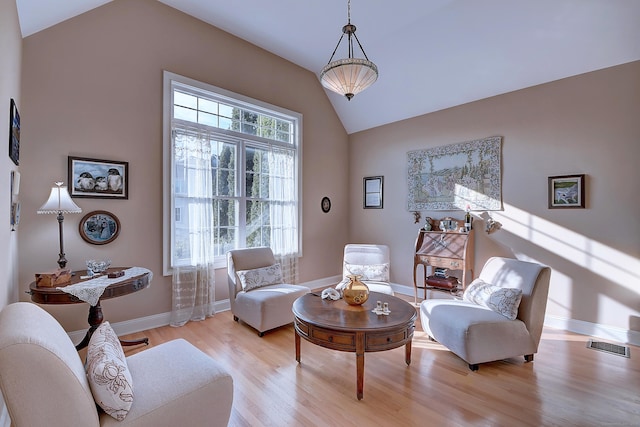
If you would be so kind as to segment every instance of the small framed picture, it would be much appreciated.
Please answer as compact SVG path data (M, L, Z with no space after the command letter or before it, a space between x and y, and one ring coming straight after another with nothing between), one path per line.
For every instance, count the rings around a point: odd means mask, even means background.
M9 156L15 165L19 165L19 158L20 136L20 116L17 109L14 99L10 99L10 123L9 146Z
M99 210L90 212L83 217L79 225L79 232L81 236L86 242L97 245L103 245L111 242L116 239L120 231L120 223L117 217L113 214L106 211Z
M128 183L129 179L128 170L128 162L75 157L68 156L68 180L71 197L86 198L95 198L128 199Z
M368 209L383 209L383 176L376 176L374 177L367 177L363 178L363 208Z
M548 209L567 208L585 208L585 174L573 175L553 176L548 178Z

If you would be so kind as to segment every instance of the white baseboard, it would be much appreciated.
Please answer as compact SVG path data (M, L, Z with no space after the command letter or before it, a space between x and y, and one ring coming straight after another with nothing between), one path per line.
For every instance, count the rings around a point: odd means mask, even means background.
M631 345L640 346L640 332L577 320L546 315L544 324L547 326L589 336ZM170 321L170 314L168 312L122 322L112 323L113 330L119 335L125 335L168 325ZM341 280L341 276L334 276L300 284L311 289L318 289L333 286ZM392 283L393 290L397 293L410 296L414 295L413 287ZM230 309L230 304L228 300L217 301L215 305L216 312L222 312ZM86 334L85 330L68 333L74 343L80 342ZM0 423L3 417L0 413Z
M640 346L640 332L628 330L621 328L561 317L546 315L544 325L558 329L565 330L592 337L600 338L604 340L633 345Z

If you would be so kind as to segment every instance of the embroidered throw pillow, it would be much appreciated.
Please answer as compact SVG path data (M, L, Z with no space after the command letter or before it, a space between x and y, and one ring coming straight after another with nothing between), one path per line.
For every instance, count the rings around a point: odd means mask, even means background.
M236 273L244 291L249 291L261 287L270 285L283 283L283 278L280 264L277 263L270 266L248 270L237 271Z
M120 421L126 417L133 403L133 394L132 379L123 350L118 338L108 321L104 321L93 333L88 345L87 358L85 367L91 390L95 401L107 414Z
M475 279L465 290L463 296L463 300L471 302L488 308L512 320L516 319L520 302L522 297L522 290L517 288L503 288L495 285L489 284L480 279Z
M351 275L359 275L361 276L360 280L365 281L370 281L389 282L389 263L361 265L344 262L344 269L343 274L344 276Z

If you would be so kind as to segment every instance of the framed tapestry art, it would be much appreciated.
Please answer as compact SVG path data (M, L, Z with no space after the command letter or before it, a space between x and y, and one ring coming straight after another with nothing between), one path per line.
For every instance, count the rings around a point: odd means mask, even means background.
M71 197L96 198L128 199L128 162L124 162L107 160L102 160L68 156L68 178L70 193Z
M501 192L501 147L502 137L496 136L427 149L408 152L408 211L466 210L468 206L471 211L490 210L498 210L502 209Z

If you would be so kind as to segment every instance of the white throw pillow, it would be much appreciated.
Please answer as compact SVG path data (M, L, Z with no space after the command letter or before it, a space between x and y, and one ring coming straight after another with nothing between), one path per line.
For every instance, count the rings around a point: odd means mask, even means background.
M249 291L261 287L270 285L283 283L281 264L277 263L270 266L248 270L237 271L236 273L244 291Z
M120 421L126 417L133 403L133 392L132 379L122 347L117 336L107 320L94 331L88 344L87 359L85 367L91 390L95 401L107 414Z
M370 281L389 282L389 263L363 265L344 262L344 269L343 274L345 277L349 275L357 275L361 276L360 281Z
M520 302L522 297L522 290L517 288L503 288L495 285L489 284L480 279L475 279L465 290L463 296L463 300L484 306L512 320L516 319Z

